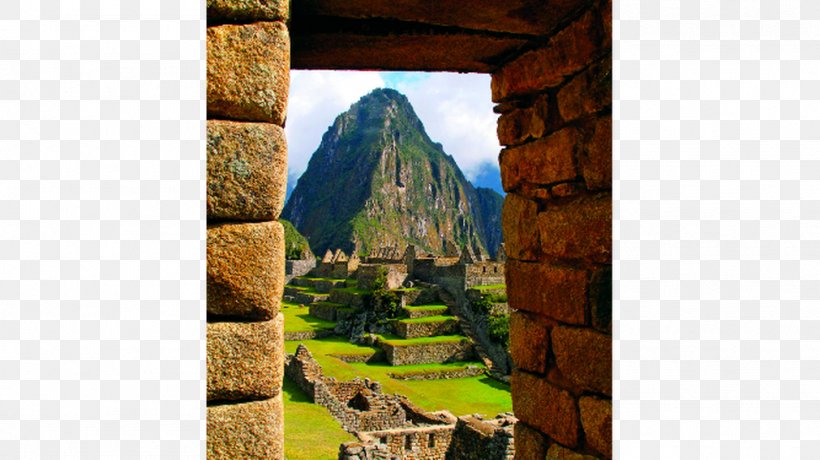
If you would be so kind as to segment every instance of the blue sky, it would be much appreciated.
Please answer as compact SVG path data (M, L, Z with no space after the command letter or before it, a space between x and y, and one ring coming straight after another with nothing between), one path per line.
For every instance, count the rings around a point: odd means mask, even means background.
M453 157L468 179L479 185L500 189L497 157L500 150L496 136L497 115L493 113L490 95L490 76L481 74L398 72L315 71L292 71L287 125L286 129L289 146L289 172L291 188L307 166L309 158L318 146L322 136L338 114L346 110L362 96L379 87L394 88L407 96L432 139L443 144L445 151Z

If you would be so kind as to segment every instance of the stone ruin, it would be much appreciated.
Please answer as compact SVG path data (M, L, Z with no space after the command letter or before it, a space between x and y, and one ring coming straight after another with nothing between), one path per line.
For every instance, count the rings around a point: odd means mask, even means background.
M316 277L342 279L353 276L360 264L360 258L355 252L350 256L340 249L338 249L333 253L329 248L321 260L309 274Z
M357 441L343 443L339 450L339 460L384 460L393 459L416 460L511 460L514 454L513 433L515 418L508 414L503 414L493 420L485 421L477 416L465 416L457 418L447 411L428 412L414 405L405 396L383 393L380 384L369 379L346 381L324 376L321 366L301 343L294 354L285 357L285 375L294 382L317 404L325 407L344 429L357 437Z

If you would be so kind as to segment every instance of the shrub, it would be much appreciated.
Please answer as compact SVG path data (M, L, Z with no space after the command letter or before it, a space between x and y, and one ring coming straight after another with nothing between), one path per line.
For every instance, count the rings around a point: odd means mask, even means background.
M376 278L373 283L373 288L370 300L370 306L377 316L391 319L399 317L402 312L401 300L397 293L386 289L387 281L387 270L383 267L379 267Z
M491 340L506 347L509 347L509 316L505 315L492 315L488 317L488 334Z

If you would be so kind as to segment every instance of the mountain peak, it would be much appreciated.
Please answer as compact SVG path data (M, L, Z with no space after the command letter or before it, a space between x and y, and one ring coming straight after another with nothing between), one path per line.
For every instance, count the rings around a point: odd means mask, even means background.
M323 137L320 146L310 159L307 169L298 182L281 215L307 237L314 253L321 254L327 249L340 248L347 252L357 249L366 253L373 247L413 244L431 253L441 253L448 242L460 247L469 246L476 252L492 252L500 239L500 227L490 230L487 224L500 222L500 207L496 200L484 198L465 178L452 157L445 154L441 146L430 139L407 97L393 89L379 88L362 97L345 112L339 115ZM493 217L476 215L487 209Z

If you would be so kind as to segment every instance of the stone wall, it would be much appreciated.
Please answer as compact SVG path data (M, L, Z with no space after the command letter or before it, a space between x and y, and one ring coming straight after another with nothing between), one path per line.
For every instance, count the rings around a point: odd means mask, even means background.
M475 416L463 416L458 418L452 437L452 442L446 456L446 460L512 460L515 454L514 427L516 420L511 414L500 415L492 420L486 421Z
M386 278L386 289L394 289L401 288L403 284L408 277L408 273L407 266L403 263L381 264L374 264L369 263L359 265L356 275L358 283L357 285L359 289L369 290L373 289L374 282L379 275L380 271L384 271Z
M473 344L466 339L461 341L445 342L438 342L426 344L395 346L386 341L380 342L380 346L384 349L388 360L393 366L399 366L404 365L461 361L466 361L471 360L474 356Z
M505 283L504 270L504 263L489 261L483 261L465 265L465 287L469 288L475 286L501 284Z
M431 321L406 321L398 320L393 322L395 333L403 338L412 338L427 337L443 335L457 334L460 330L458 321L454 318L445 320L433 322Z
M290 41L287 25L289 1L277 0L250 4L239 0L207 0L207 262L207 386L207 455L210 460L244 458L283 458L282 372L283 338L283 319L279 312L285 273L283 228L277 221L285 199L287 150L283 128L288 97L290 56Z
M307 274L316 267L316 258L307 258L309 259L293 260L285 260L285 277L284 284L290 283L293 278L303 276Z
M317 404L325 407L334 418L349 432L375 431L402 427L425 414L414 414L420 411L402 397L395 395L387 395L382 393L380 384L367 379L363 380L357 378L351 381L338 381L332 377L325 377L320 366L305 347L300 344L295 355L290 355L286 358L285 375L294 382Z
M586 3L565 26L544 43L510 60L493 73L491 87L498 114L498 136L504 148L500 155L502 180L506 195L502 219L508 260L506 268L507 290L511 309L511 353L517 369L512 374L513 407L519 420L516 430L516 444L529 453L521 458L544 458L546 451L567 454L548 458L569 458L576 453L611 459L611 126L611 3L603 0Z

